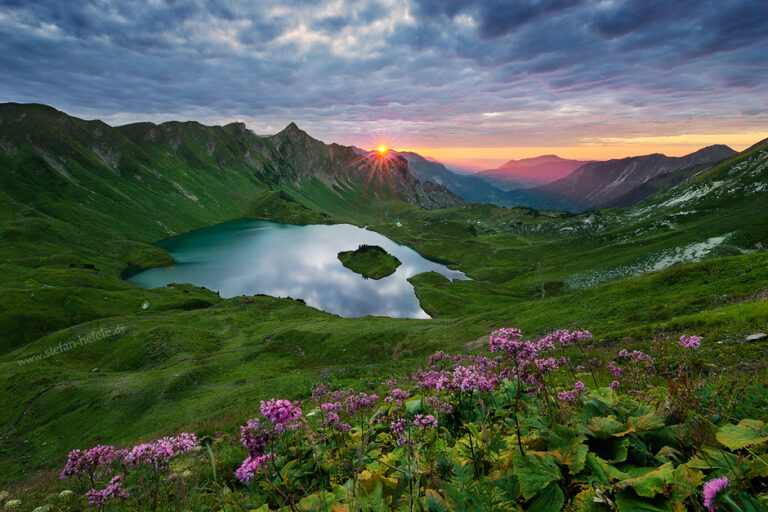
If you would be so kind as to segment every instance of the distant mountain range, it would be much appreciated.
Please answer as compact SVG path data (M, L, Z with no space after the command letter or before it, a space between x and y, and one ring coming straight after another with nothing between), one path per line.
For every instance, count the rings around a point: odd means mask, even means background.
M584 161L564 159L554 155L543 155L537 157L518 160L510 160L496 169L490 169L477 173L477 176L504 190L544 185L565 177L580 167L590 162Z
M519 189L511 191L513 202L538 209L561 209L571 211L582 211L617 206L626 206L635 204L657 192L689 178L698 172L736 154L735 150L723 145L713 145L682 157L670 157L660 154L655 154L588 163L583 165L565 177L545 185L528 189Z
M410 172L419 180L441 185L470 203L485 203L508 207L521 206L544 210L562 210L574 212L635 204L656 193L688 179L703 170L737 153L725 145L713 145L682 157L670 157L660 154L655 154L602 161L582 161L565 159L552 155L509 161L498 168L467 175L456 173L437 161L412 152L389 152L407 160ZM357 155L372 155L376 152L355 148Z

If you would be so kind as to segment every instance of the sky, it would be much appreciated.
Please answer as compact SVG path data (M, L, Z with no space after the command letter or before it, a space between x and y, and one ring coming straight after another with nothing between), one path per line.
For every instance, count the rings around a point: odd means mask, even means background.
M277 0L244 1L230 0L0 0L0 101L47 103L72 115L116 125L138 121L195 120L211 125L243 120L257 134L274 134L292 121L320 140L370 148L383 144L398 149L413 150L452 165L473 168L495 167L507 160L553 153L567 158L602 159L659 152L679 156L709 144L724 143L740 150L768 136L768 0L489 0Z

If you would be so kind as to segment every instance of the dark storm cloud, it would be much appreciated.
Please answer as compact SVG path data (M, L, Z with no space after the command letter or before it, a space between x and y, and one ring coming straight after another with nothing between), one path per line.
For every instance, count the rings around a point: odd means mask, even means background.
M105 117L112 122L179 117L217 123L237 117L251 122L257 130L274 130L294 119L331 138L343 139L370 122L385 118L402 133L520 133L548 133L549 123L577 118L584 129L597 131L607 120L652 118L660 123L702 115L703 104L712 118L765 117L768 2L751 1L644 0L640 1L534 0L507 1L433 0L396 1L302 0L251 2L231 0L162 1L116 0L42 1L0 0L0 101L35 101L49 103L75 114ZM529 121L535 115L543 121L538 127Z

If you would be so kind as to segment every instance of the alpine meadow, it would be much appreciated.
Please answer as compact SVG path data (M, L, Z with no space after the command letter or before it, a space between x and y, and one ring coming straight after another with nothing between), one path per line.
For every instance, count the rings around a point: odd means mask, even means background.
M238 1L0 1L0 510L18 512L132 511L301 512L768 512L768 181L768 5L755 1L521 0L517 2L417 0L242 2Z

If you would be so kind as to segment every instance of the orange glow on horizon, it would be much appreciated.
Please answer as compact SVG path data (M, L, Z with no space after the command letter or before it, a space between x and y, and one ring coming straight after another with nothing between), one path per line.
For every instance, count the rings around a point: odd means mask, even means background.
M375 149L381 154L382 154L386 153L389 149L387 146L383 145L382 145Z
M597 140L569 146L530 146L484 147L409 147L398 151L411 151L426 157L431 157L445 164L475 170L495 168L512 159L516 160L550 154L554 154L562 158L580 160L605 160L658 153L670 156L682 156L696 151L706 146L714 144L725 144L737 151L741 151L768 137L766 131L734 134L718 134L660 137L614 138Z

